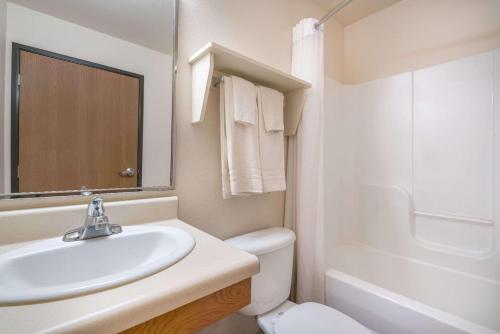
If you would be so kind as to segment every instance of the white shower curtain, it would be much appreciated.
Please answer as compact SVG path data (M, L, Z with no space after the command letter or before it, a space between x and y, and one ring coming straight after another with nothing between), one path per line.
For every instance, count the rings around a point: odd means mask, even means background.
M289 137L288 148L287 175L287 186L285 210L285 226L294 230L297 236L296 251L296 287L295 294L297 302L314 301L323 303L324 295L324 245L323 232L324 228L323 177L323 121L324 103L323 96L324 86L323 31L314 27L317 19L307 18L298 23L293 30L292 74L311 83L313 87L307 91L302 118L295 137Z

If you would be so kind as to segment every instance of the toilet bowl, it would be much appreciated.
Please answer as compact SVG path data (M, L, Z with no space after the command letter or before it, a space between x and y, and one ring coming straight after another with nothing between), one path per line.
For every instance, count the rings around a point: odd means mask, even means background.
M260 328L266 334L302 334L306 333L325 334L369 334L373 332L346 315L330 307L316 303L310 303L296 304L287 300L290 292L291 284L295 235L291 230L284 228L270 228L227 239L226 242L240 249L256 255L260 262L260 273L252 277L251 304L241 309L240 313L249 316L256 316Z

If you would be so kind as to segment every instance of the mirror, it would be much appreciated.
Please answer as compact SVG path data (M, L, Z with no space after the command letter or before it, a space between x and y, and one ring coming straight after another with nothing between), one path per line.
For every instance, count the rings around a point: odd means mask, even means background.
M4 83L0 90L4 95L4 112L0 128L2 132L0 150L0 190L3 198L9 198L89 193L171 189L173 185L172 134L174 71L176 56L176 0L9 0L4 3L4 29L0 29L6 44L0 50L4 57Z

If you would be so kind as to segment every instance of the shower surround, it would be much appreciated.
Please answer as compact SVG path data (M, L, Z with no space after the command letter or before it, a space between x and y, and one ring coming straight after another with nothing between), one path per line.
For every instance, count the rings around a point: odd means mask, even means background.
M356 85L344 85L328 80L325 89L325 224L327 273L326 278L326 302L381 333L437 332L442 333L500 333L500 230L498 226L500 205L500 49L486 53L415 71ZM382 307L394 307L401 312L402 319L383 319L385 312L363 310L363 302L350 303L354 298L359 301L378 303Z

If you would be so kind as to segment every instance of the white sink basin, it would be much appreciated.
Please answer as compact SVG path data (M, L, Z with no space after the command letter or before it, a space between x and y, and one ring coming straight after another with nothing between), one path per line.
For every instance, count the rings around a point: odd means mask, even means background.
M123 227L123 232L115 235L81 241L63 242L61 237L41 241L0 255L0 304L32 303L70 297L93 292L113 287L133 281L158 272L172 265L190 253L195 244L193 237L187 232L178 228L157 226L139 226L137 227Z

